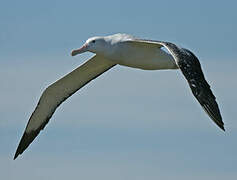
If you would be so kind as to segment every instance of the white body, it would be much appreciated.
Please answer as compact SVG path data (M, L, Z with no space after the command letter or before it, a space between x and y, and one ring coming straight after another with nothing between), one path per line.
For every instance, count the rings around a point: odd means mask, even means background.
M106 59L111 60L115 63L120 65L147 70L173 69L177 69L178 68L172 56L157 46L153 46L141 44L137 44L133 42L134 38L133 37L126 34L116 34L114 35L105 37L104 39L106 43L103 43L102 48L100 54L97 50L97 54L103 55ZM105 49L109 49L109 51L107 50ZM91 39L88 40L91 41Z
M112 47L112 50L108 53L110 54L104 54L104 55L107 59L111 60L115 63L120 65L147 70L151 70L170 69L176 69L178 68L172 56L163 50L159 48L147 48L142 46L140 47L131 46L131 45L125 42L121 42L121 43L110 46Z

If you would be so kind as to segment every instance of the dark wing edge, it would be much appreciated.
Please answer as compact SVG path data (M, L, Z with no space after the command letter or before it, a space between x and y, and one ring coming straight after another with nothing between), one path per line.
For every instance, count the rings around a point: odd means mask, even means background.
M27 128L31 119L39 106L40 106L41 101L41 97L37 105L28 122L23 135L17 148L16 152L14 156L14 160L21 154L25 151L28 146L30 145L40 132L42 130L43 130L46 125L47 124L54 113L59 105L61 104L69 97L83 87L91 81L95 79L102 74L110 69L116 65L117 64L114 64L106 69L102 72L98 74L94 77L91 79L87 81L81 86L77 89L69 94L60 101L51 112L47 118L45 119L44 123L42 123L40 127L35 130L28 133L26 131ZM42 97L45 92L46 92L48 88L43 92Z
M29 120L26 127L23 135L17 148L16 152L14 156L14 161L18 156L18 155L22 154L33 141L37 136L40 132L42 130L43 130L46 125L47 124L54 113L59 105L61 104L69 97L74 93L76 92L76 91L66 97L55 107L51 113L44 122L44 123L40 124L42 125L34 131L27 133L26 130L31 119L35 113L40 104L41 100L41 97L39 101L39 102L36 107ZM44 93L46 90L43 92Z
M34 131L29 132L31 133L27 133L25 130L24 133L21 139L14 156L14 160L27 149L28 146L30 145L40 132L42 130L43 130L46 125L49 121L54 112L52 112L51 116L47 118L43 124L37 129ZM31 116L33 116L34 113L33 112ZM57 107L56 107L54 111L55 111ZM37 106L36 109L38 106L37 104ZM30 121L31 117L29 120ZM26 127L27 129L27 126Z
M208 115L216 124L219 127L224 131L225 131L224 124L222 120L222 118L218 105L216 101L216 98L212 92L210 86L207 82L205 78L202 70L201 65L197 57L190 51L186 49L177 47L177 46L171 43L166 42L162 42L162 43L170 52L174 57L178 66L188 82L192 92L195 97L201 105L204 110Z

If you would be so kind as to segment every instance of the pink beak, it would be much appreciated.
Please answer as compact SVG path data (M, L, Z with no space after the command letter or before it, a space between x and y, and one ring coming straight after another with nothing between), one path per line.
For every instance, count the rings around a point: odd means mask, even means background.
M71 55L74 56L78 54L79 54L83 53L87 51L87 44L84 44L81 48L74 50L71 52Z

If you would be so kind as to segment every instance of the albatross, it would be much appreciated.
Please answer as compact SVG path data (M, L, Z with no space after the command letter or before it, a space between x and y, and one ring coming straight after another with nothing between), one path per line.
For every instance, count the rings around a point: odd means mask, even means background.
M48 87L46 89L42 94L37 105L28 122L15 154L14 159L23 153L49 121L58 106L68 98L88 83L116 65L119 65L146 70L154 70L171 69L175 70L179 69L185 77L194 96L215 124L225 131L224 125L216 99L210 88L210 86L206 80L202 71L200 63L198 59L190 50L182 48L174 44L169 42L139 39L127 34L113 34L115 35L93 37L88 39L81 48L72 51L70 55L74 56L86 52L91 52L96 54L86 62L71 72Z

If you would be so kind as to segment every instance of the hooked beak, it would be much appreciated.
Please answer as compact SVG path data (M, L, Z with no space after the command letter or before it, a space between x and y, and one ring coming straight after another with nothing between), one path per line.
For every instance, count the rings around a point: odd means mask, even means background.
M80 54L86 52L87 50L88 45L86 44L84 44L81 48L74 50L71 52L71 55L74 56L78 54Z

